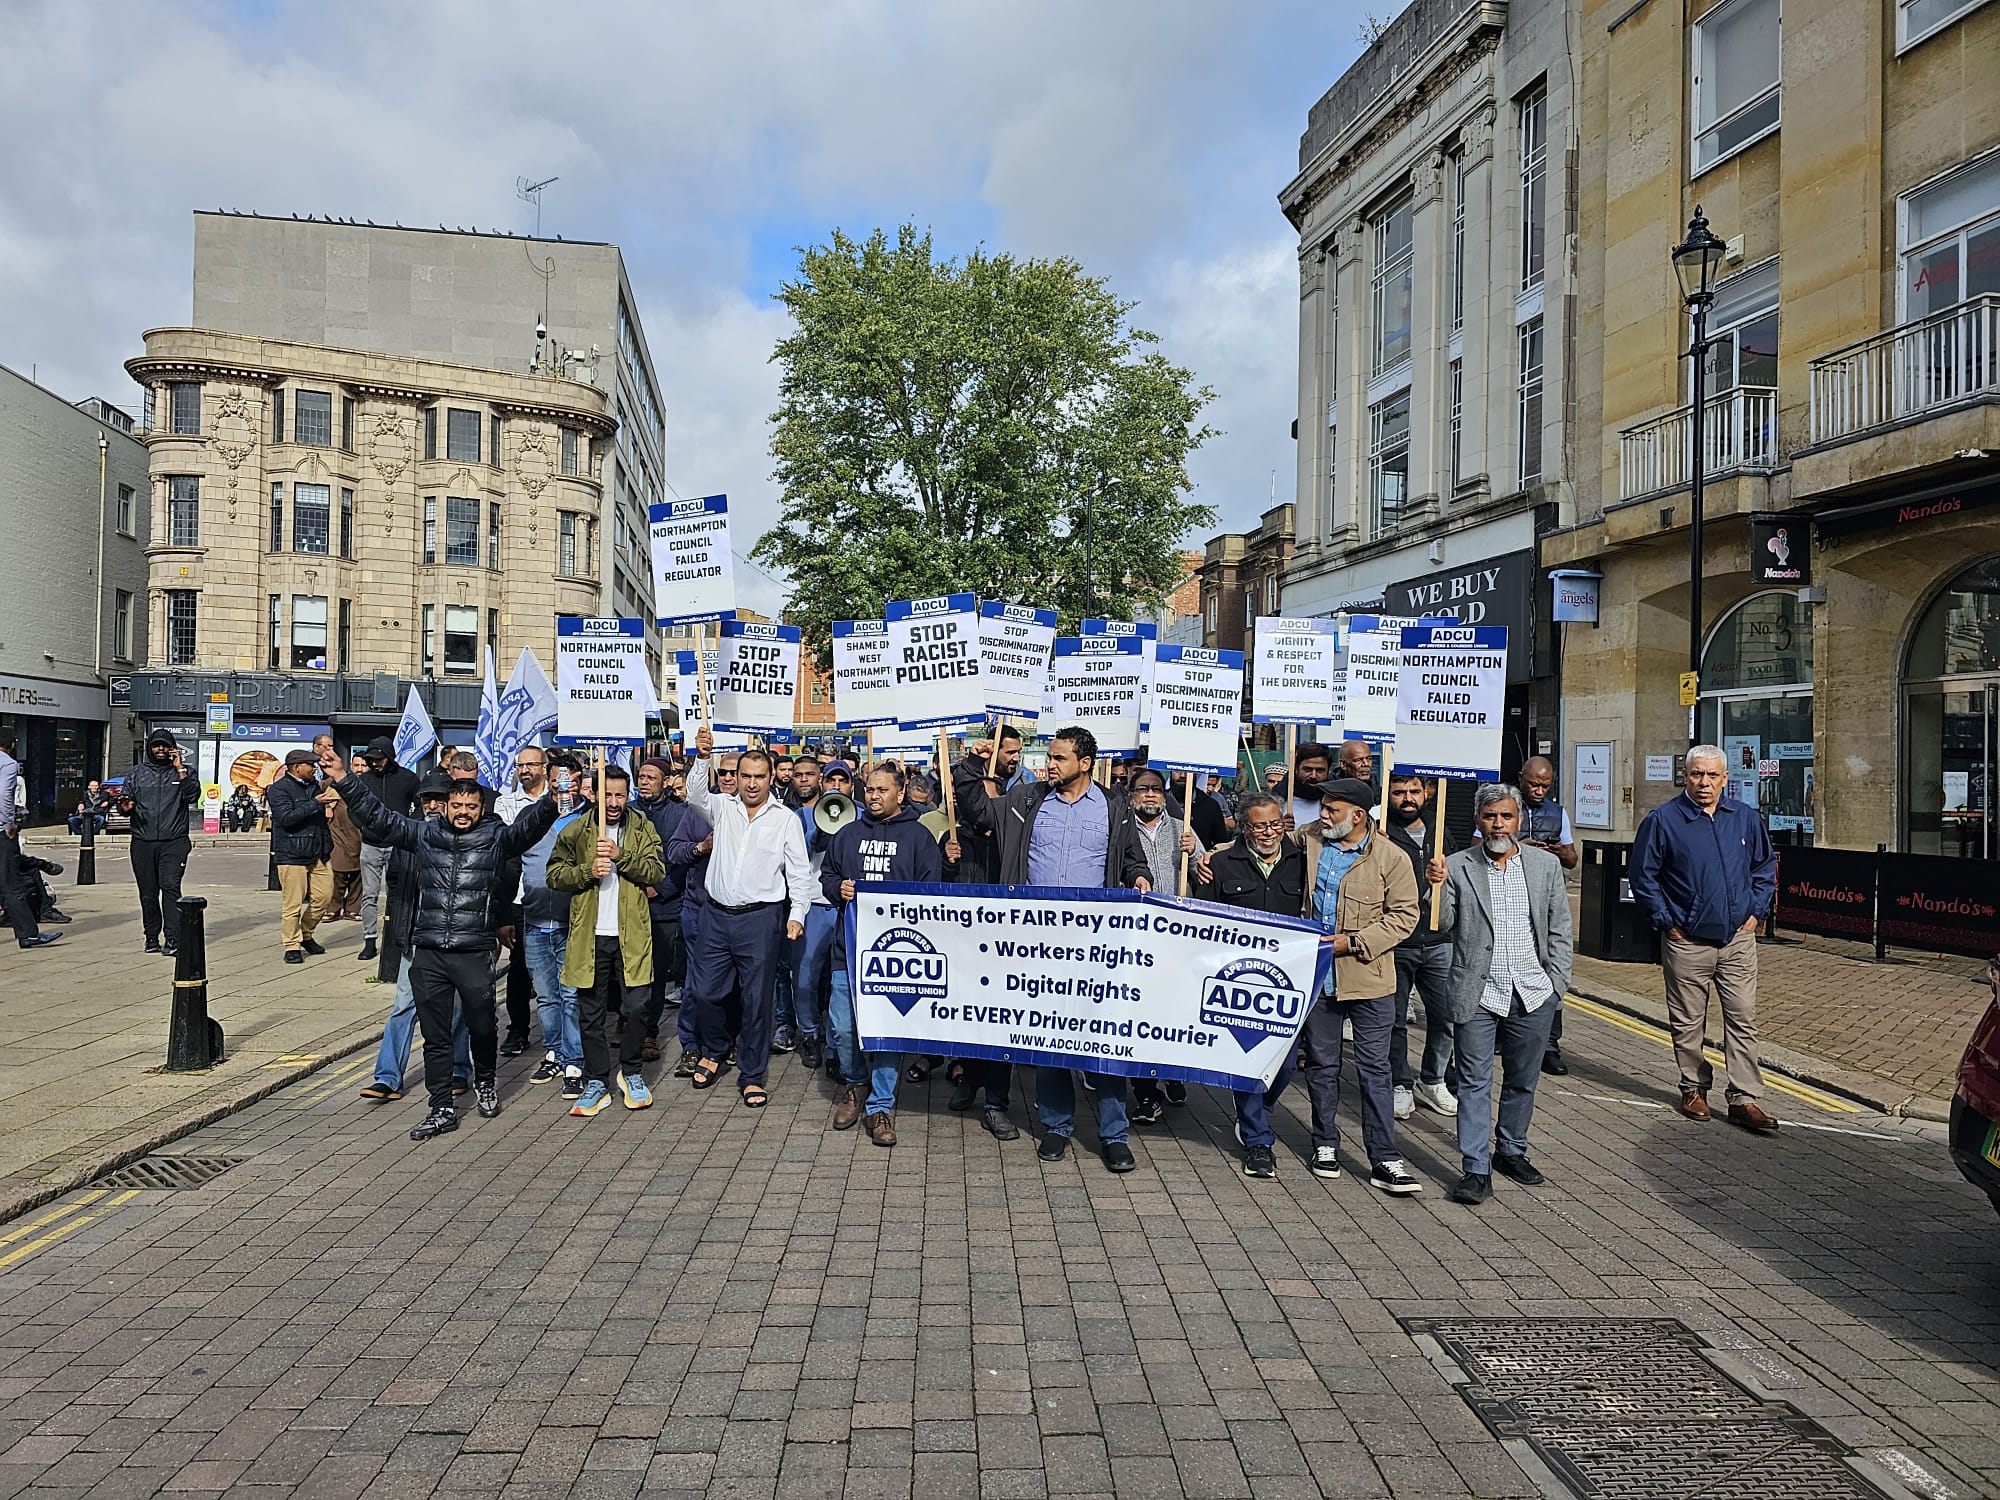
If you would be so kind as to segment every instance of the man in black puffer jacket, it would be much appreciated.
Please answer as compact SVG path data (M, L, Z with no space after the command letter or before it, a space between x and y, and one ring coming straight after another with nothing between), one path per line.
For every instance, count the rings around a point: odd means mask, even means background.
M305 749L294 749L286 755L283 772L266 791L271 819L270 846L282 889L281 930L286 964L301 964L307 954L319 955L325 951L312 935L332 903L332 876L329 862L333 847L331 828L314 773L314 755Z
M201 783L195 770L187 768L173 733L163 728L149 734L145 758L126 771L118 791L118 804L130 819L130 856L140 897L146 952L174 954L179 932L179 905L182 879L190 854L189 810L201 797Z
M495 1085L498 1043L491 964L501 922L508 918L521 856L547 833L558 815L552 793L519 812L511 826L484 811L485 799L476 781L453 785L441 824L386 810L359 780L347 774L336 751L322 756L322 769L367 837L414 854L418 902L411 934L411 981L424 1043L425 1082L430 1104L428 1118L410 1132L412 1140L423 1141L459 1128L451 1084L453 1007L460 1006L470 1036L479 1115L494 1118L501 1111Z

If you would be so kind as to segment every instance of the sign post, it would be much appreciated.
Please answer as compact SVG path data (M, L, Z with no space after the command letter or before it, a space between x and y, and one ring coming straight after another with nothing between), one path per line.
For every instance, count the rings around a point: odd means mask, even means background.
M1397 705L1397 739L1393 750L1400 753L1404 774L1437 777L1438 797L1433 819L1433 859L1442 858L1448 777L1497 782L1499 776L1507 678L1507 632L1505 628L1431 624L1404 628L1400 633L1402 656ZM1431 888L1432 923L1438 921L1443 887Z
M889 602L885 612L896 721L904 730L937 729L983 722L987 711L981 664L981 628L977 596L968 592L917 600Z
M677 500L651 505L648 510L657 627L696 624L696 672L703 703L708 703L704 654L707 623L731 620L735 614L732 553L726 494L687 500Z
M1055 639L1050 680L1057 729L1073 725L1087 729L1097 739L1100 765L1108 764L1108 757L1136 755L1141 743L1141 700L1148 678L1143 641L1138 636L1103 635Z
M896 693L887 624L882 620L834 621L832 628L832 667L834 686L835 728L842 731L867 730L896 723Z
M757 736L790 738L798 675L801 635L799 627L731 619L721 623L718 656L719 674L714 697L714 728Z
M648 675L643 621L635 618L565 617L557 621L557 744L592 747L597 774L599 837L604 837L603 778L606 746L644 744L646 705L654 696Z
M1334 712L1337 687L1345 683L1345 655L1339 620L1278 618L1256 619L1251 698L1253 723L1337 727L1340 721Z

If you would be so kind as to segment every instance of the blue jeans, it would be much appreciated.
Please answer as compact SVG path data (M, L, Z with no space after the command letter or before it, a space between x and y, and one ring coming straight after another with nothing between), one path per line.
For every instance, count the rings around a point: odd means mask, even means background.
M902 1064L902 1053L881 1051L862 1052L848 973L844 963L833 966L828 1009L828 1028L842 1082L848 1084L868 1083L870 1091L866 1108L868 1114L893 1111Z
M1449 942L1416 947L1402 946L1393 950L1397 987L1390 1048L1390 1059L1393 1085L1407 1087L1419 1078L1428 1085L1446 1082L1454 1049L1448 988L1453 948ZM1426 1032L1419 1074L1413 1077L1408 1061L1408 1003L1413 988L1421 996Z
M1458 1142L1466 1174L1489 1174L1494 1143L1493 1075L1496 1049L1505 1075L1499 1092L1497 1151L1510 1156L1525 1155L1535 1095L1551 1026L1559 1008L1553 999L1528 1013L1516 994L1509 1014L1503 1018L1481 1007L1470 1020L1457 1024L1459 1109L1456 1121Z
M411 978L411 958L405 954L400 963L394 1002L386 1022L376 1064L374 1082L377 1086L400 1091L411 1048L417 1017ZM469 1032L461 1012L454 1008L453 1077L472 1079Z
M815 904L808 908L801 938L788 943L789 959L789 994L782 990L779 1011L780 1024L793 1027L799 1035L815 1037L822 1035L823 1025L819 996L821 984L827 977L836 922L836 911L830 906Z
M1243 1145L1247 1147L1271 1147L1276 1139L1271 1114L1295 1076L1299 1048L1295 1045L1287 1048L1285 1058L1278 1073L1269 1087L1263 1090L1235 1091L1236 1112Z
M1037 1108L1046 1134L1067 1137L1074 1133L1075 1087L1070 1068L1039 1066L1034 1075ZM1100 1145L1126 1142L1129 1132L1126 1077L1114 1074L1094 1074L1097 1122Z
M559 976L566 956L568 929L559 925L553 928L526 927L522 933L524 956L534 985L544 1046L565 1069L582 1067L582 1048L579 1021L579 1006L575 989L562 983Z

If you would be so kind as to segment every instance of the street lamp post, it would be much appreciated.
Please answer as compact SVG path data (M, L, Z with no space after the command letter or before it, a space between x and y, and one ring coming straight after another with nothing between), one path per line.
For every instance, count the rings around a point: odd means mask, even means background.
M1086 553L1085 564L1086 574L1083 616L1087 618L1094 615L1095 607L1094 574L1094 512L1095 502L1099 495L1107 493L1123 482L1117 478L1108 478L1095 490L1086 495L1085 533Z
M1714 299L1713 277L1727 247L1711 230L1700 205L1696 206L1684 240L1672 250L1672 260L1692 326L1688 354L1691 361L1690 456L1691 520L1690 530L1689 671L1695 686L1695 702L1689 709L1689 743L1698 739L1699 686L1702 654L1705 427L1707 316Z

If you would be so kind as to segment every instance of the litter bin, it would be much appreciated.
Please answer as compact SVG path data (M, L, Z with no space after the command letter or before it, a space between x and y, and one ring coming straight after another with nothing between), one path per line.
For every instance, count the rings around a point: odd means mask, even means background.
M1628 872L1632 845L1605 841L1586 841L1583 847L1581 909L1576 948L1584 956L1615 962L1659 963L1659 937L1633 897Z

